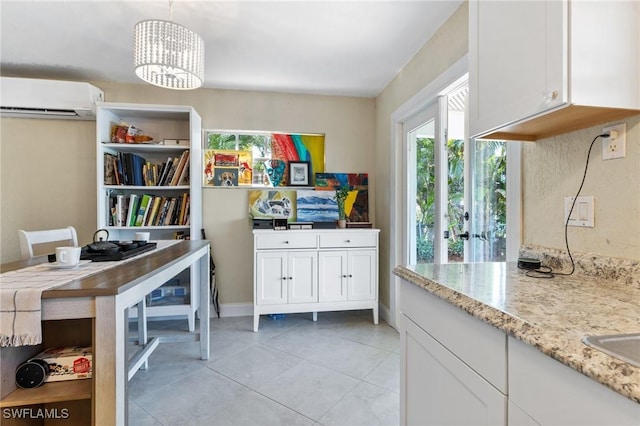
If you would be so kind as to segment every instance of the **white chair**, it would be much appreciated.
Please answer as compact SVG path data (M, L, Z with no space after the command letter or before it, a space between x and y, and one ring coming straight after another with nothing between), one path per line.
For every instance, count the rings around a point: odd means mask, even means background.
M59 229L54 229L35 231L30 231L18 230L18 233L22 259L25 260L34 257L34 253L33 246L39 244L44 244L58 242L62 243L63 242L67 245L78 246L77 234L75 228L69 225L68 227Z

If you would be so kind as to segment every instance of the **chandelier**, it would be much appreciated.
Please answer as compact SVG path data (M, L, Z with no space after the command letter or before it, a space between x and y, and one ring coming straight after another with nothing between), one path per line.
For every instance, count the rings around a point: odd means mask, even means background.
M204 44L202 39L199 35L180 25L172 22L172 0L170 1L171 20L144 20L137 23L134 30L134 64L136 75L143 80L151 84L165 88L181 90L196 89L202 85L204 72Z

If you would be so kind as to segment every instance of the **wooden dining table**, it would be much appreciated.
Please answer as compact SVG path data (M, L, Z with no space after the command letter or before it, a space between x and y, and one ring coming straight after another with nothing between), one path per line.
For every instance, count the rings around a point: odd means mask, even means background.
M92 380L76 380L84 383L85 392L90 392L91 406L91 424L120 426L128 423L127 385L131 360L127 357L129 309L148 294L187 268L195 268L199 293L199 329L194 333L188 333L187 338L200 341L200 359L207 360L210 354L209 321L210 311L210 243L205 240L184 240L166 247L157 249L110 268L103 273L96 273L44 291L42 295L42 321L57 320L92 319L93 375ZM71 386L63 387L58 383L50 383L58 386L51 397L46 396L47 391L40 388L28 389L17 389L0 400L0 407L15 407L61 400L60 393L70 392ZM0 273L16 270L48 261L46 257L4 264L0 266ZM8 371L3 371L3 386L14 384L5 377ZM140 342L143 350L150 342ZM138 364L142 361L139 356L134 359ZM151 351L146 351L145 360ZM153 345L159 344L156 338Z

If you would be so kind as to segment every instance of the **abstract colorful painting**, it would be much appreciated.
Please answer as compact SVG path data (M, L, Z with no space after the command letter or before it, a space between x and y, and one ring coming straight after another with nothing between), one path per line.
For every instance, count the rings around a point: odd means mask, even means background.
M320 134L288 134L274 133L271 137L271 158L275 160L281 160L287 163L290 161L309 161L311 165L310 175L313 177L316 173L324 172L324 135ZM288 183L287 168L285 166L285 172L283 177L283 181Z
M335 222L338 218L338 208L335 196L335 191L298 190L296 201L297 210L296 214L298 222Z
M330 191L334 193L336 189L347 186L350 191L345 203L345 209L348 221L353 222L369 222L368 182L368 174L364 173L316 173L316 179L315 188L317 192Z
M296 215L296 191L292 190L250 190L248 193L249 197L248 201L249 215L250 219L257 218L285 218L289 221L295 221Z

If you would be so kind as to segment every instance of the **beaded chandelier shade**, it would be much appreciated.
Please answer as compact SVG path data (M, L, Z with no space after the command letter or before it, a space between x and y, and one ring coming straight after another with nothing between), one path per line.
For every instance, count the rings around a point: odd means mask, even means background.
M182 90L195 89L202 85L204 74L204 42L199 35L182 26L169 21L161 20L145 20L136 23L134 33L134 63L136 75L148 83L165 88Z

